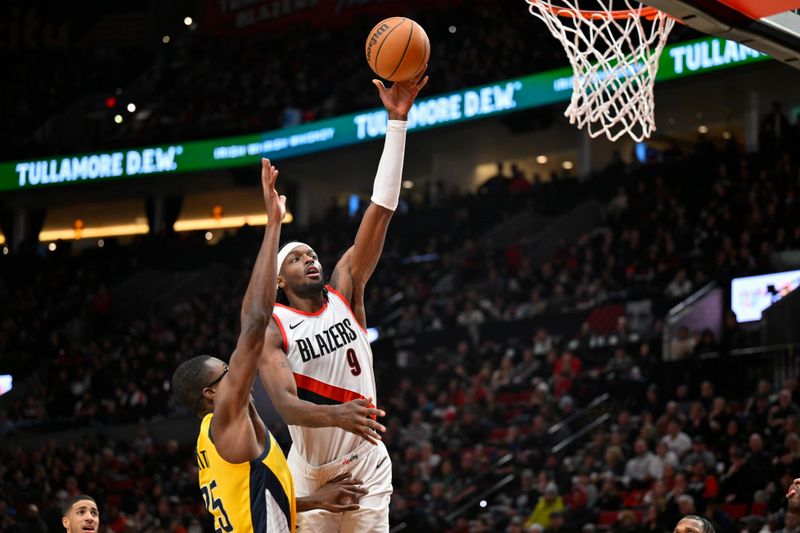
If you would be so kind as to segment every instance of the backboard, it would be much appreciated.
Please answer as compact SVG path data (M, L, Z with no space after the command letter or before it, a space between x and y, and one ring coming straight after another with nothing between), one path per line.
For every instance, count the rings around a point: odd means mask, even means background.
M738 42L768 55L800 70L800 0L643 0L644 4L659 9L687 25L701 32Z

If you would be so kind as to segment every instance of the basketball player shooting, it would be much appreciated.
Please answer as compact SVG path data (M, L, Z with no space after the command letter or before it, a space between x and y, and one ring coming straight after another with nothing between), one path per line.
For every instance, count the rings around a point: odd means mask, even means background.
M375 179L371 200L358 229L353 246L346 251L334 268L328 286L324 281L324 272L312 247L299 241L286 244L277 255L278 286L288 300L288 305L276 304L267 334L259 373L275 407L289 426L293 444L288 460L298 496L309 495L339 474L347 472L361 480L368 494L359 501L360 509L339 514L316 510L298 516L298 532L389 532L389 504L392 491L390 458L379 434L386 429L372 418L369 410L376 396L371 347L367 339L364 300L365 286L379 260L390 220L398 204L401 185L408 113L418 93L429 80L423 73L407 81L394 83L388 90L379 80L373 80L388 115L386 139ZM336 411L348 402L360 402L364 412L358 424L341 420ZM312 404L331 408L326 415L309 408Z
M207 510L213 515L215 531L290 533L295 529L295 513L315 509L325 509L331 513L358 510L358 499L367 492L348 474L337 476L314 492L296 499L293 481L284 454L256 411L251 392L276 296L276 266L274 260L280 236L281 222L285 214L285 199L274 190L278 172L265 158L262 162L262 184L268 219L263 240L243 302L241 312L241 331L229 365L214 357L197 356L181 364L173 375L173 390L179 403L197 414L202 420L197 442L197 456L199 483Z

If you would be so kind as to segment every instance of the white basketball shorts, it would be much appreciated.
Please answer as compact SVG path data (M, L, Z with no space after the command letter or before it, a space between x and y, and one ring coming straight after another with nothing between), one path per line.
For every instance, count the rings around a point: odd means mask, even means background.
M389 533L389 507L392 491L392 466L388 451L381 441L376 446L364 441L361 445L345 456L320 466L314 467L305 462L292 447L287 459L294 481L296 496L307 496L341 473L350 472L353 479L361 480L363 488L369 492L359 502L360 510L336 514L321 510L313 510L297 514L297 533L365 533L370 532Z

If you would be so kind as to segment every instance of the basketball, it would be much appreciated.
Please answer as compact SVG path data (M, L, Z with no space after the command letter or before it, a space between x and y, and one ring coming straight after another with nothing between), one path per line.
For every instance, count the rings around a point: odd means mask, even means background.
M391 82L406 81L420 73L427 63L430 55L430 42L424 29L417 23L409 18L401 17L391 17L380 22L369 33L365 47L366 58L370 68L380 77Z

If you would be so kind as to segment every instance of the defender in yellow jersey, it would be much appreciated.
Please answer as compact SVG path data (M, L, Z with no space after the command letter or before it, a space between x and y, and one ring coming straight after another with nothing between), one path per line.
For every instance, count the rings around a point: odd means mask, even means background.
M173 389L178 402L202 418L197 444L200 489L207 509L213 516L215 533L292 533L295 527L295 512L321 508L334 513L359 509L358 501L366 492L347 474L339 476L308 497L296 499L293 482L284 454L256 411L251 394L264 341L266 328L271 316L275 299L277 282L275 256L280 234L280 225L285 213L285 197L278 195L274 187L279 172L264 158L262 164L262 185L268 218L264 237L242 305L241 316L241 331L229 365L212 356L197 356L181 364L173 376ZM347 412L359 417L380 414L377 410L354 406Z
M249 462L234 464L224 460L219 454L209 434L214 413L209 413L203 419L197 441L197 462L199 470L199 483L206 508L214 515L216 531L252 531L289 532L294 530L296 508L293 481L283 453L272 435L267 431L265 449L257 458Z

